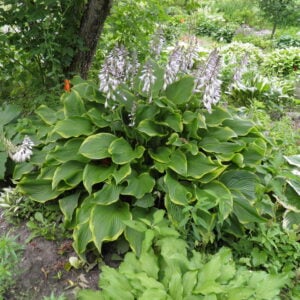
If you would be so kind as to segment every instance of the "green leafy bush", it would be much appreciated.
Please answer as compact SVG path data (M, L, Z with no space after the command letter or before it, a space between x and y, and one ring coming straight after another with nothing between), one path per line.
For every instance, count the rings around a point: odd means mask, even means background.
M78 300L99 299L176 299L258 299L277 299L281 289L289 282L288 276L284 274L271 275L261 271L254 271L235 266L231 252L228 248L221 248L218 253L210 256L193 251L192 255L188 255L186 242L176 236L176 231L159 223L154 223L154 229L150 229L153 225L142 219L134 224L135 227L142 227L145 231L145 238L140 256L136 257L134 253L128 253L118 269L106 266L102 268L99 284L101 291L94 291L86 290L79 293ZM154 218L161 213L159 211L154 214Z
M285 36L280 36L280 38L278 38L276 42L276 46L279 48L299 47L300 47L300 39L295 38L289 35L283 35Z
M17 265L20 260L20 251L22 250L22 246L18 244L15 240L15 238L8 235L0 237L0 299L4 299L4 293L14 284L14 280L16 275L18 271L18 267Z
M263 72L267 75L273 75L282 77L291 75L295 75L299 72L300 66L300 49L295 47L291 47L289 48L281 49L277 49L267 54L262 65Z

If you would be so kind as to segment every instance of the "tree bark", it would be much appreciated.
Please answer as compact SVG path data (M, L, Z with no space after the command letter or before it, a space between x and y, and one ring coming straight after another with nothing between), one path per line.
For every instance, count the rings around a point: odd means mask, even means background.
M80 49L76 49L75 56L74 56L70 66L67 71L72 74L76 73L80 75L82 78L86 79L94 57L96 50L98 41L103 28L104 23L110 11L112 4L113 0L89 0L86 5L85 10L82 17L79 32L79 37L83 42L83 47Z

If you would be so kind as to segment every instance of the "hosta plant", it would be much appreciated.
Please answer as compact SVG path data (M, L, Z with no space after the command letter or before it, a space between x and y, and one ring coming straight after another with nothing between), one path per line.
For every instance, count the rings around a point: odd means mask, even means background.
M17 166L14 176L20 190L38 202L58 201L65 218L65 224L73 230L74 248L81 257L94 244L100 253L103 242L117 240L123 233L134 251L138 252L142 239L126 225L128 221L142 218L141 211L145 213L154 207L164 209L174 226L186 234L193 236L193 240L204 245L215 240L216 233L228 232L238 237L248 225L254 222L264 222L275 214L270 208L277 199L273 194L279 192L284 195L284 191L265 184L271 175L264 165L270 155L268 143L254 123L239 116L235 110L215 106L220 96L220 81L218 77L220 58L216 49L210 54L205 68L200 68L196 79L190 75L177 76L189 68L190 60L179 60L179 48L173 51L174 60L163 69L152 60L148 60L139 70L133 70L132 66L125 71L120 66L126 65L121 56L125 49L118 50L118 64L109 56L100 75L100 92L94 84L74 78L72 90L63 94L62 99L63 108L56 112L43 105L36 112L42 123L32 159ZM129 71L136 75L127 80Z

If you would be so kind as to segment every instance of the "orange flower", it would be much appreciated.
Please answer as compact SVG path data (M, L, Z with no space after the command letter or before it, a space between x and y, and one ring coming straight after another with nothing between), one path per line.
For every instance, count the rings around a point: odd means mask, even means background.
M184 23L185 22L184 18L182 18L178 21L180 21L180 23Z
M71 90L70 80L66 79L64 81L64 89L66 92L70 92Z

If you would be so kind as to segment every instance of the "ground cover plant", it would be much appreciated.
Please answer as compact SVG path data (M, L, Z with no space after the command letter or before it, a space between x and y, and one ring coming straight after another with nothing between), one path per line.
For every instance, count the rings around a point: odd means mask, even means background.
M3 103L0 114L0 178L5 188L0 195L1 217L16 223L25 221L31 232L28 242L39 236L54 240L72 236L77 258L70 259L67 269L97 266L107 248L116 249L114 257L122 262L118 268L102 267L98 292L88 290L79 293L78 299L150 299L250 299L297 299L299 295L299 261L300 181L299 136L297 132L297 121L284 116L288 108L296 116L295 82L300 74L296 33L287 39L283 38L282 24L278 24L274 40L267 40L254 34L256 41L237 31L243 22L270 26L267 20L262 21L258 5L242 1L220 2L170 1L157 2L153 0L136 4L120 1L113 8L105 26L88 81L76 76L67 79L58 104L45 103L27 116L15 105ZM67 60L53 72L53 80L62 80L59 70L69 65ZM208 49L202 35L211 36ZM60 1L50 1L55 12ZM234 38L254 43L231 42ZM49 297L56 298L55 290ZM80 287L87 287L87 281Z

